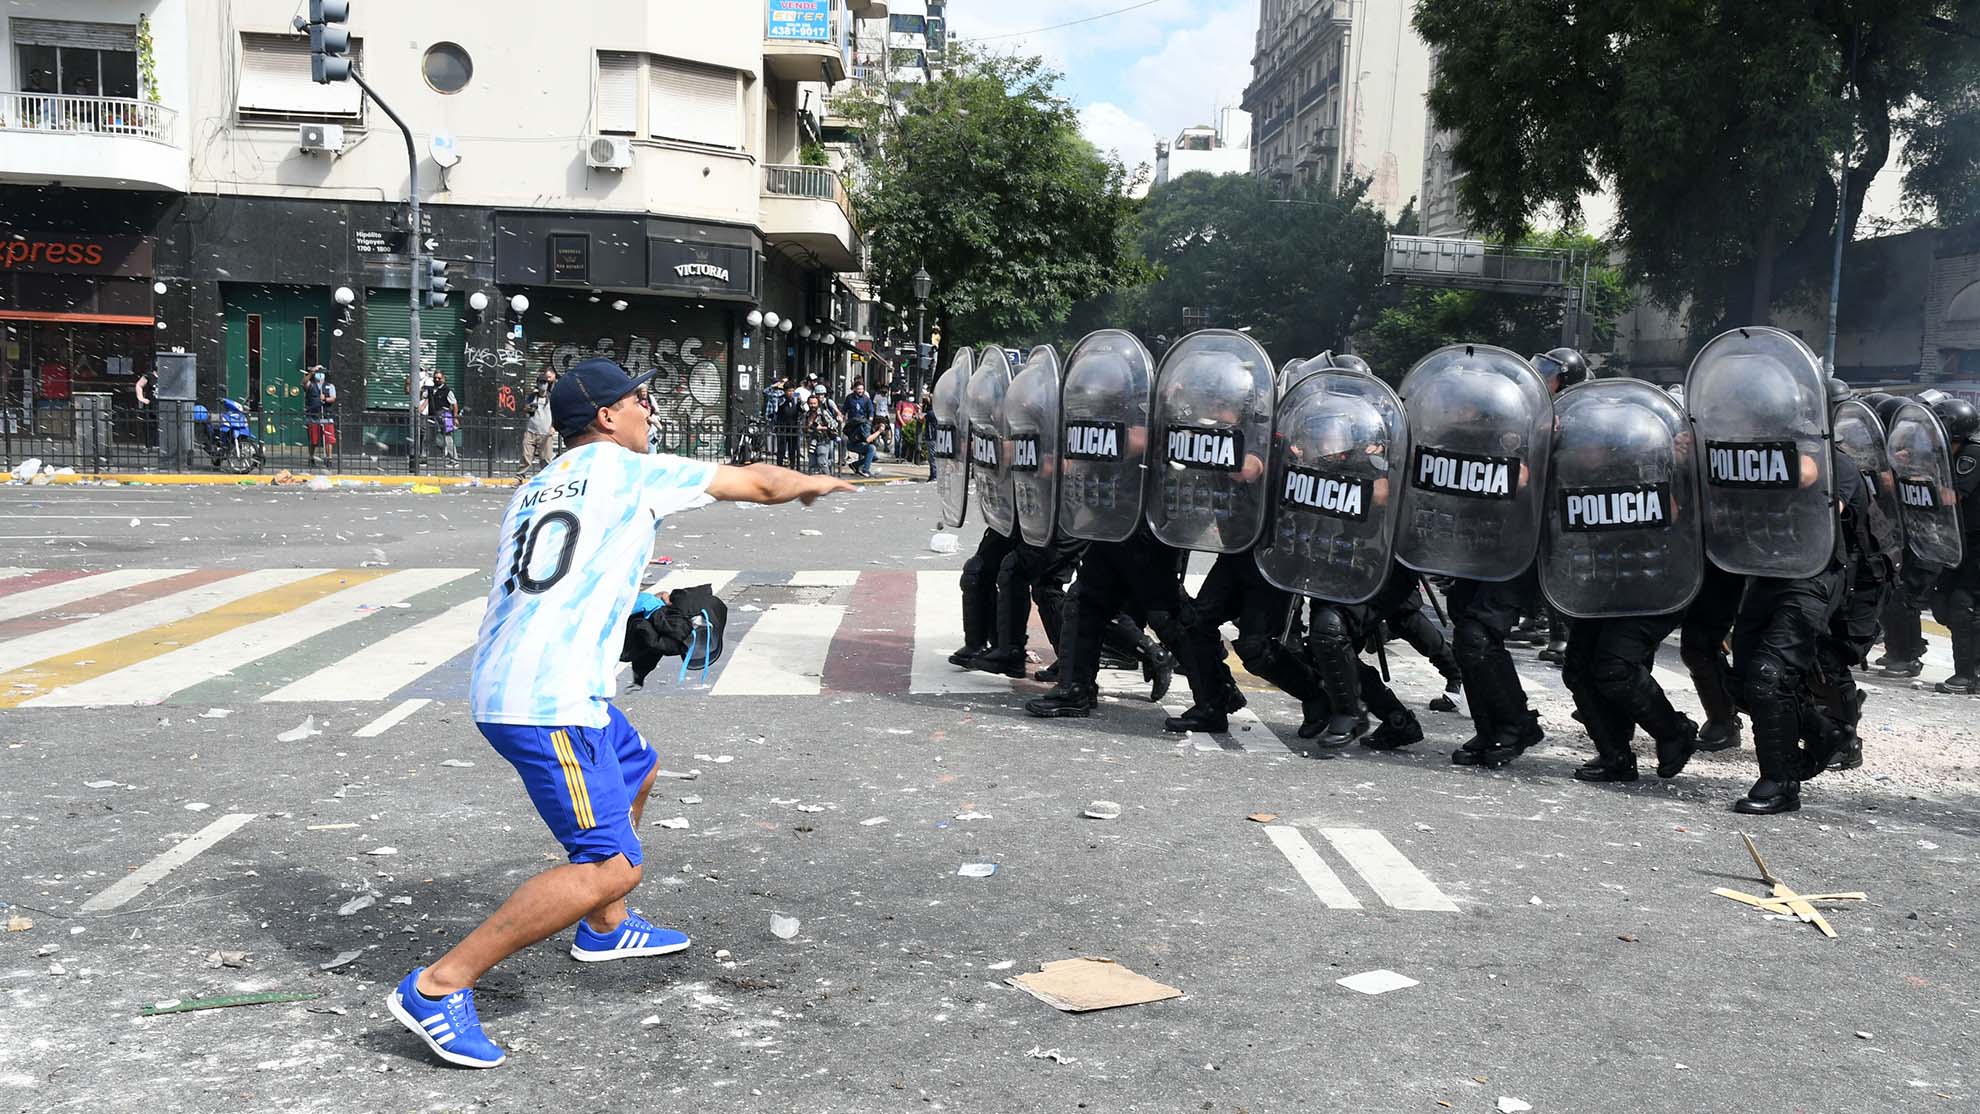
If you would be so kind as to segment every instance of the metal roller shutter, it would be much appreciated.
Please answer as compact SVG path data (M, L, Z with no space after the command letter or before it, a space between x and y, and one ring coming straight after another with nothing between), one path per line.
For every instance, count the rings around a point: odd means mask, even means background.
M649 131L653 136L736 149L742 145L743 128L742 101L739 75L735 71L695 65L666 58L651 58L649 65Z
M633 53L600 51L598 55L598 105L597 126L598 132L612 134L637 134L638 127L639 56Z
M365 406L367 410L406 410L410 404L407 387L410 313L405 290L371 290L367 292L365 319L367 362L365 385ZM460 314L452 297L445 310L423 310L421 314L421 346L424 363L444 371L458 398L464 395L464 334Z
M9 22L13 44L123 51L136 51L135 25L13 17Z

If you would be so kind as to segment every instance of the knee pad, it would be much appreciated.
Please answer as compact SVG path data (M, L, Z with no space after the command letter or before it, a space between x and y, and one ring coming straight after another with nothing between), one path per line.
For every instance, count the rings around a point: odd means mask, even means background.
M1771 654L1761 653L1748 662L1741 678L1750 700L1789 692L1792 675L1784 663Z
M1243 635L1238 638L1233 646L1239 658L1252 673L1259 673L1259 667L1269 668L1276 660L1280 648L1272 638L1253 635Z
M1495 636L1485 624L1463 619L1454 630L1453 647L1461 660L1472 660L1492 652L1502 646L1502 640Z
M975 591L981 582L984 569L984 562L979 558L971 557L965 563L962 569L960 580L961 589L966 593Z
M1351 633L1345 618L1337 608L1323 607L1315 610L1312 616L1309 637L1315 644L1332 648L1349 647L1352 643Z
M1601 655L1593 662L1589 672L1591 678L1600 688L1613 688L1627 685L1633 681L1638 670L1632 663L1610 655Z

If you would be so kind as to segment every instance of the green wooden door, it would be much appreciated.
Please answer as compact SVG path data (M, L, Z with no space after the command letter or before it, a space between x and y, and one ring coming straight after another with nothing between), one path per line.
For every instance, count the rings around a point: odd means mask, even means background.
M302 383L305 369L315 363L327 363L328 342L335 309L328 291L320 288L255 285L229 285L224 288L226 393L256 413L256 432L270 444L303 444L306 438L302 417Z

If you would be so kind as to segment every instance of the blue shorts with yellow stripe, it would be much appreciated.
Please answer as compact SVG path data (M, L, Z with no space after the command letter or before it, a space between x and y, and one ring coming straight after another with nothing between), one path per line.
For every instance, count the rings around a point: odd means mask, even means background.
M631 818L631 804L657 763L657 754L614 705L607 704L608 722L603 728L575 727L560 728L490 723L476 723L486 740L520 773L533 804L574 863L601 861L622 854L634 866L642 862L641 846Z

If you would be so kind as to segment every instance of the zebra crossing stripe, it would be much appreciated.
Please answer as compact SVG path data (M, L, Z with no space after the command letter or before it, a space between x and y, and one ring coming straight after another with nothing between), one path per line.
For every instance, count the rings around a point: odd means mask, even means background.
M78 706L157 703L178 692L374 613L360 608L368 604L390 604L465 575L465 570L412 569L393 572L382 570L352 570L341 574L347 587L312 601L298 597L294 608L206 640L180 648L29 701L25 706Z
M1321 834L1387 905L1400 910L1458 912L1458 908L1378 830L1352 828L1324 828Z
M0 639L11 639L60 627L81 618L139 605L159 596L214 581L233 574L223 570L167 570L129 569L101 573L0 599Z
M955 571L918 570L914 602L914 638L909 693L1009 693L1010 680L1002 676L958 668L947 661L948 655L963 643L962 604Z
M815 695L821 691L823 674L833 640L847 610L843 605L774 604L755 622L752 637L730 650L730 660L714 684L710 695Z
M183 619L249 593L302 578L309 574L302 570L268 570L253 572L209 570L198 574L186 574L188 578L198 577L198 583L187 586L174 577L175 589L138 606L117 609L0 642L0 674L69 652L133 635L148 628Z
M674 568L650 584L646 590L656 593L665 593L681 588L707 584L717 596L723 595L725 590L741 574L735 570L703 570Z
M388 699L474 644L487 601L478 596L422 622L397 635L364 648L342 660L260 697L260 702L297 702L378 701Z
M1295 871L1317 897L1329 908L1355 910L1362 908L1360 903L1319 855L1298 829L1288 825L1267 825L1264 832L1290 863Z
M45 659L0 677L0 686L12 686L0 694L0 708L18 707L35 696L77 684L276 615L344 589L353 582L374 579L385 570L328 571L298 570L301 575L277 585L165 624L146 628L142 634L99 643L61 656ZM252 573L234 579L236 584Z

